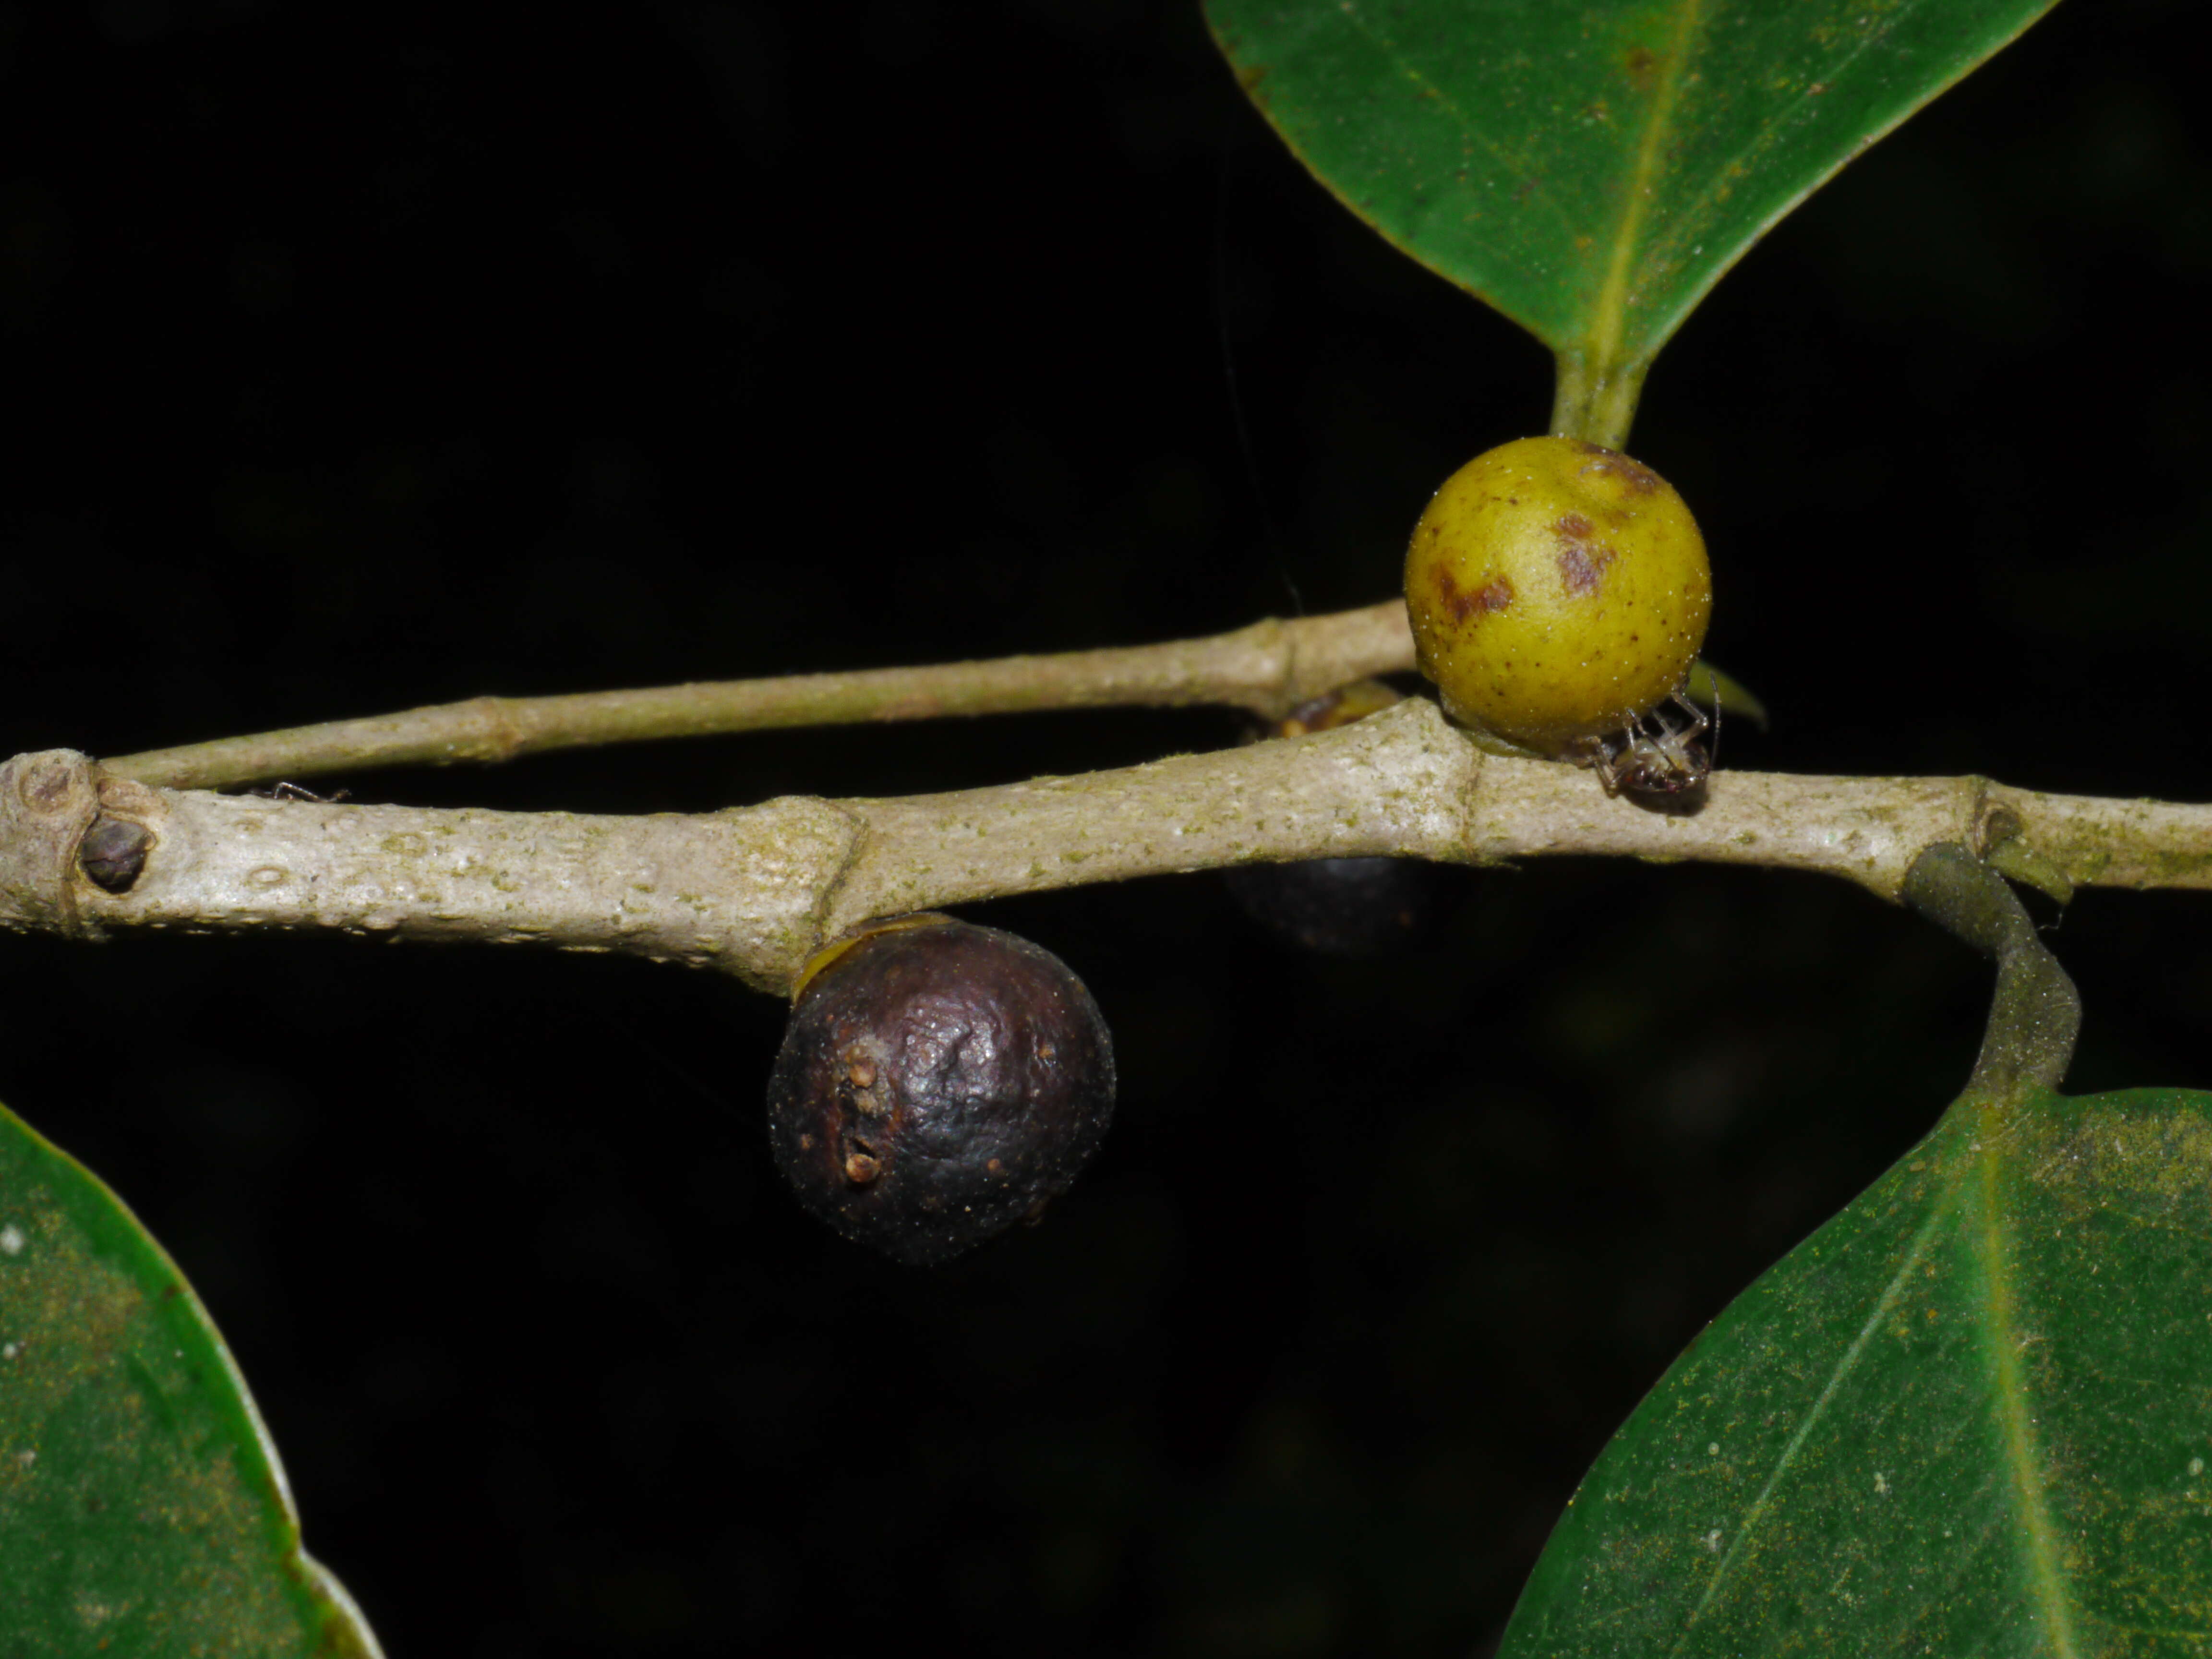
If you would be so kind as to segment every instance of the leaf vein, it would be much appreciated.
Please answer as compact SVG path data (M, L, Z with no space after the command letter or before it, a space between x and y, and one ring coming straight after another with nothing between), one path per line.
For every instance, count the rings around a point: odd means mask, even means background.
M1730 1544L1685 1624L1684 1632L1673 1651L1680 1653L1696 1624L1717 1594L1756 1529L1780 1480L1791 1467L1801 1448L1899 1299L1940 1224L1948 1218L1949 1205L1935 1205L1867 1317L1832 1371L1825 1386L1784 1449L1756 1498L1747 1510Z
M1360 12L1347 9L1340 16L1345 27L1365 38L1371 46L1404 76L1434 98L1440 110L1460 131L1463 137L1485 150L1508 173L1524 179L1540 176L1535 159L1516 154L1487 134L1441 86L1419 70L1395 41L1375 28ZM1573 228L1563 203L1549 192L1543 192L1542 199L1564 232Z

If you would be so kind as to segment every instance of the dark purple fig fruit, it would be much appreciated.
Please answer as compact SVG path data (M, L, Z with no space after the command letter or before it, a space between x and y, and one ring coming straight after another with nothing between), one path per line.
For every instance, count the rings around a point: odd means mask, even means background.
M1318 954L1370 957L1384 954L1417 939L1435 902L1433 871L1420 861L1381 857L1357 857L1240 866L1224 872L1230 892L1247 915L1283 938Z
M803 975L769 1087L769 1139L775 1161L805 1206L842 1234L911 1265L944 1262L1042 1211L1072 1183L1100 1144L1111 1117L1115 1083L1110 1036L1085 986L1056 957L1019 937L937 915L916 915L879 923L818 953Z

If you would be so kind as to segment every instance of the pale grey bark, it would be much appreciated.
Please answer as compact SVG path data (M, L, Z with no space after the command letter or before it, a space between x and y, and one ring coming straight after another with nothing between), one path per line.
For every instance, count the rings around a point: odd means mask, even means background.
M1844 778L1717 772L1699 811L1667 813L1605 794L1588 771L1484 753L1418 698L1334 732L1085 775L902 799L783 799L711 814L610 817L325 804L163 789L110 775L70 750L20 756L0 769L0 926L96 938L127 929L325 928L368 934L612 950L723 969L763 990L782 992L818 945L870 917L1019 892L1257 861L1376 854L1479 864L1561 854L1748 864L1838 874L1894 902L1915 857L1942 841L1984 852L1997 839L2080 884L2212 886L2212 807L2045 795L1970 779ZM137 882L119 895L101 890L76 867L77 843L101 814L144 824L155 837Z
M110 773L167 787L217 787L400 764L492 763L556 749L740 731L1099 707L1224 705L1275 720L1301 702L1364 677L1412 669L1414 649L1402 600L1394 599L1356 610L1291 620L1268 619L1213 637L1074 653L528 698L487 696L374 716L236 737L106 759Z

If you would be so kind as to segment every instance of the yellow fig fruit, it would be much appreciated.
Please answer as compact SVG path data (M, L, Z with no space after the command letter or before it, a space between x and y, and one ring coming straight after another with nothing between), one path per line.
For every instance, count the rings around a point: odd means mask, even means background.
M1483 732L1532 754L1588 761L1605 751L1592 745L1632 728L1681 688L1702 645L1711 609L1710 571L1701 534L1678 493L1653 471L1628 457L1583 441L1550 435L1509 442L1470 461L1441 486L1413 532L1406 569L1406 592L1420 670L1437 685L1448 713Z

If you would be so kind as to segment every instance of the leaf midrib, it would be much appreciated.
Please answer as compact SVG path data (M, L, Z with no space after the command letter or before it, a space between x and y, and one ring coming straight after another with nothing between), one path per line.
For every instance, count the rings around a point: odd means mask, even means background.
M1638 267L1634 256L1639 246L1657 173L1661 170L1666 140L1672 132L1674 112L1705 17L1705 0L1682 0L1675 27L1627 178L1607 270L1595 304L1589 352L1601 370L1620 364L1630 286Z
M1997 1145L1980 1146L1972 1239L1986 1290L1980 1323L1984 1359L1989 1367L2004 1455L2021 1519L2021 1564L2057 1659L2078 1659L2074 1611L2059 1554L2042 1460L2022 1366L2010 1243L1997 1185Z
M2061 1554L2028 1384L2022 1364L2014 1257L1999 1186L2000 1157L2006 1137L2001 1133L1969 1143L1969 1166L1960 1170L1935 1202L1863 1324L1837 1363L1819 1395L1782 1450L1670 1651L1679 1656L1759 1527L1775 1492L1903 1292L1938 1231L1955 1218L1965 1225L1985 1291L1978 1310L1977 1335L1987 1371L2006 1474L2013 1492L2022 1570L2055 1659L2081 1659L2076 1616Z

